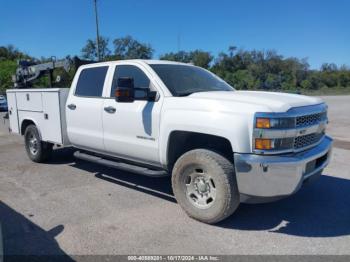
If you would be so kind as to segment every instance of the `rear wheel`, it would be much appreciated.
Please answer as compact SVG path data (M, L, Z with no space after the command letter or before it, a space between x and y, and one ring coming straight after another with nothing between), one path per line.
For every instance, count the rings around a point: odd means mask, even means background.
M218 153L204 149L196 149L186 153L177 160L174 167L172 177L172 184L174 193L177 200L180 205L190 217L206 223L216 223L231 215L237 208L240 202L233 164L227 159Z
M26 149L28 157L32 160L32 161L40 163L40 162L44 162L50 158L52 152L53 144L46 142L41 141L37 127L34 125L30 125L26 128L24 136Z

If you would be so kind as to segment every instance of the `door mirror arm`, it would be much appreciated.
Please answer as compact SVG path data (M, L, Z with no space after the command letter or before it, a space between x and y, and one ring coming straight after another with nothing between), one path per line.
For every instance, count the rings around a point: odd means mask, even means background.
M150 91L149 89L147 97L147 101L154 102L158 100L158 98L157 100L158 95L157 91Z
M156 91L152 91L148 88L134 88L135 92L135 100L140 100L153 102L157 101L157 99L158 93Z

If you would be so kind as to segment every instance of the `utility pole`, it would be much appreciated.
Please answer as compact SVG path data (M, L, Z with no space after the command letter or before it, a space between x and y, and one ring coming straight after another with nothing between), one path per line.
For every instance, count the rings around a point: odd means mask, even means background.
M96 25L96 41L97 57L99 62L101 59L100 55L99 42L100 39L99 34L98 16L97 7L97 0L94 0L95 19Z

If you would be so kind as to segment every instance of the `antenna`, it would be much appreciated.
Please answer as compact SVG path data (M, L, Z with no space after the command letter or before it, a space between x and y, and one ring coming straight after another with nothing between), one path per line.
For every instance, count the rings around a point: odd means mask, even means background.
M96 31L96 39L97 53L97 57L99 62L101 58L100 55L100 51L99 46L100 48L99 41L100 37L99 36L99 30L98 19L97 4L97 0L94 0L94 7L95 15Z

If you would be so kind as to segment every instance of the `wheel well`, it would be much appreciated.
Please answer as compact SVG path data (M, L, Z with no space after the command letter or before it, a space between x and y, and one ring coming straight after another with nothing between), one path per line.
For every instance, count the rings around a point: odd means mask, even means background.
M30 125L35 125L35 123L31 120L25 120L22 122L21 129L21 135L24 135L26 128Z
M229 140L223 137L212 135L194 132L182 131L174 131L170 134L168 143L167 156L168 170L171 170L174 164L178 158L186 152L193 149L200 148L204 148L212 150L221 154L230 160L233 156L232 157L233 150L231 144Z

